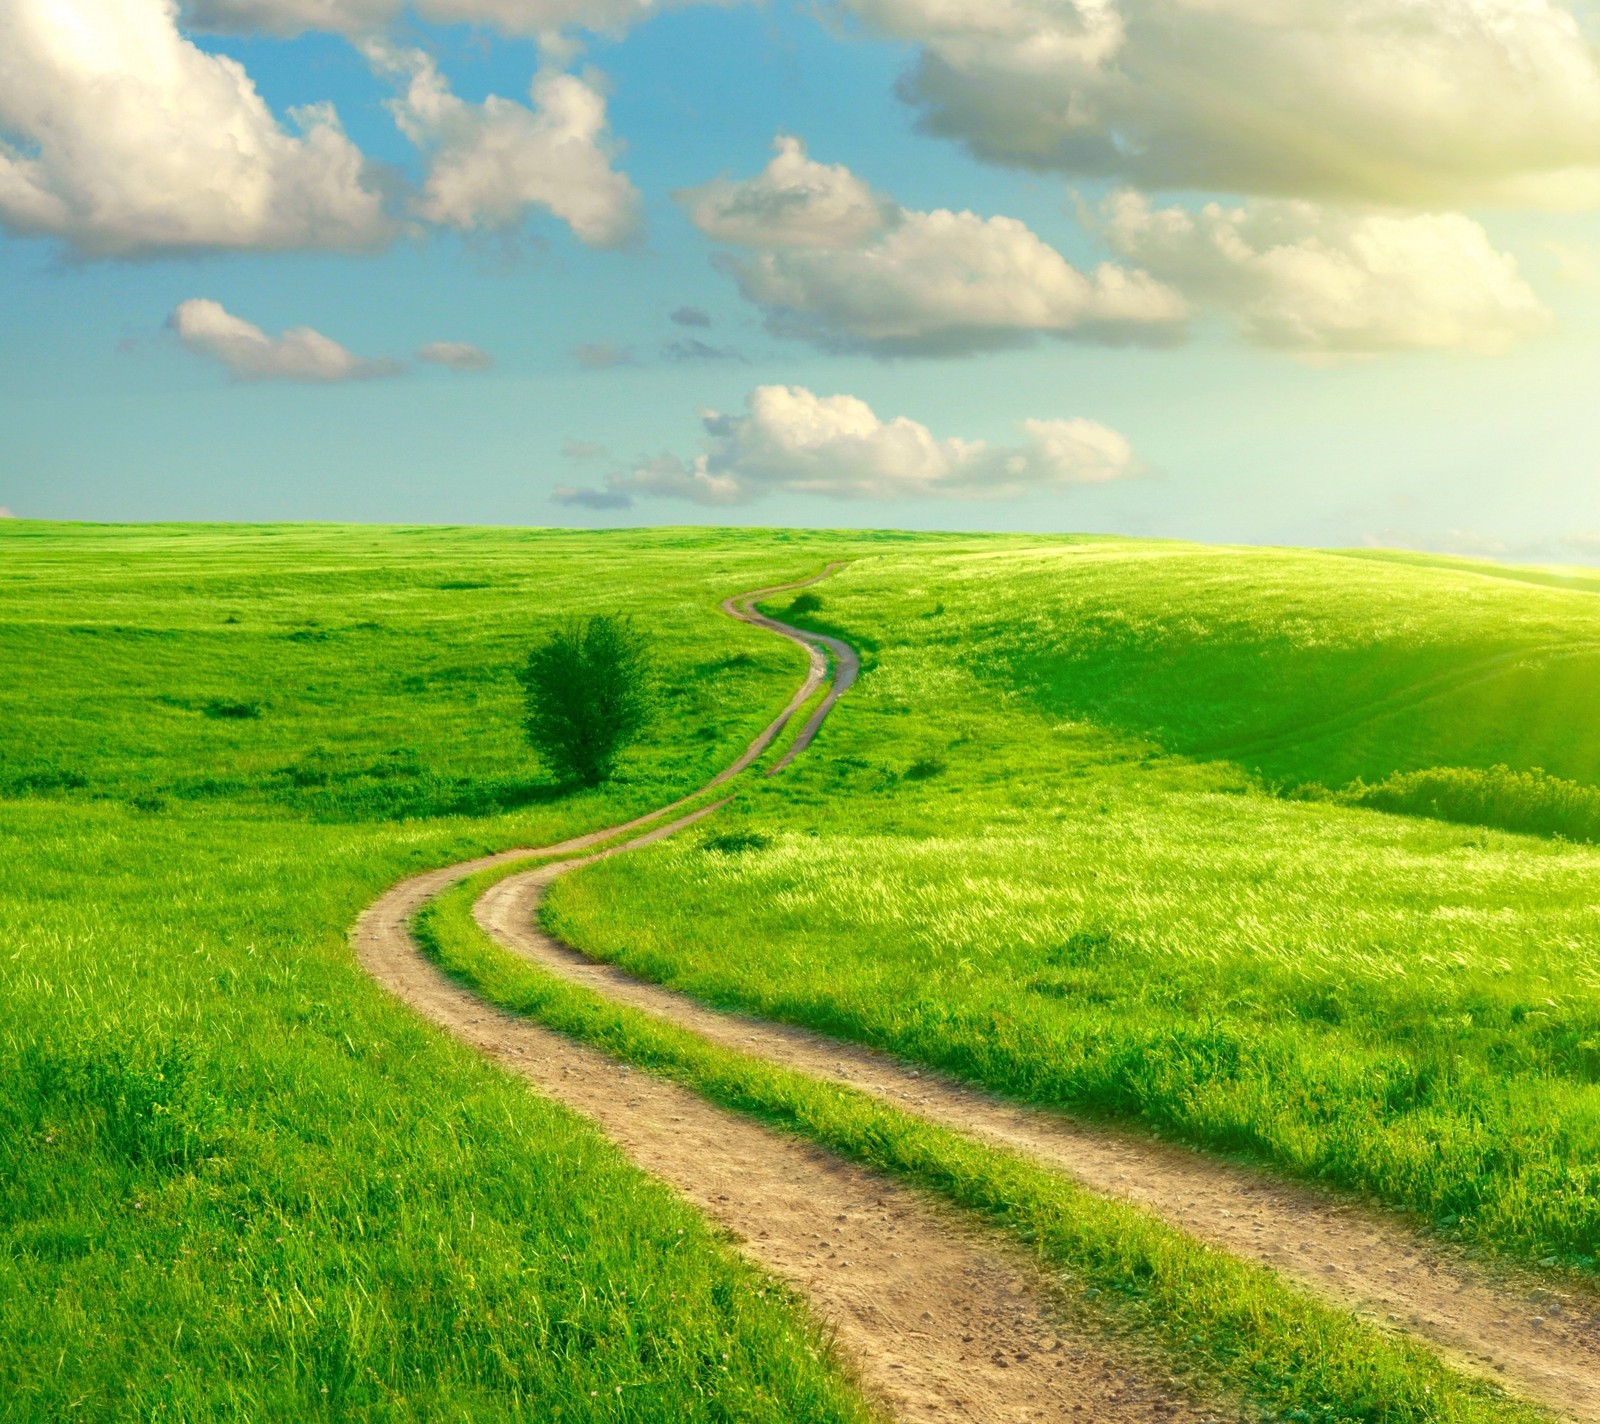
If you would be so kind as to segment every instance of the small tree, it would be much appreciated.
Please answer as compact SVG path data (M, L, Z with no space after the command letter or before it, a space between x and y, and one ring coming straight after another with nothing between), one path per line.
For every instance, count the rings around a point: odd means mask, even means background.
M625 616L598 615L572 623L533 648L520 675L525 694L525 728L529 742L560 777L596 786L610 775L618 757L648 724L654 701L647 640Z

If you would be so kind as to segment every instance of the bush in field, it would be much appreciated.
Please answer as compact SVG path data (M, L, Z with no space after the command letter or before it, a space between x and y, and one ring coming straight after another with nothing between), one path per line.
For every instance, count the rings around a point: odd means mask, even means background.
M568 625L532 650L520 677L525 691L525 728L529 742L560 777L595 786L609 777L620 754L633 742L648 723L653 705L653 688L647 641L627 617L599 615Z
M803 591L796 596L787 607L787 614L794 616L803 616L821 611L823 604L821 598L810 591Z
M1429 816L1451 821L1488 825L1514 831L1561 836L1575 841L1600 841L1600 789L1551 776L1540 769L1520 771L1501 764L1488 769L1444 767L1395 774L1374 785L1356 782L1338 798L1386 811Z

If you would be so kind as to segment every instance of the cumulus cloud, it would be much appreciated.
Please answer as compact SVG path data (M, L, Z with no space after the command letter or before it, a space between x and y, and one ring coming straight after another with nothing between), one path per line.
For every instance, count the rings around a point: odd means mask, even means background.
M566 458L579 462L605 458L609 453L608 447L594 442L568 439L563 446L562 453Z
M418 358L426 362L442 365L461 372L479 372L491 369L495 359L487 352L469 343L446 341L424 344L417 351Z
M182 302L169 317L169 324L187 350L221 363L238 381L281 380L330 383L398 374L400 369L393 361L361 359L336 342L309 327L294 327L273 338L259 327L226 311L218 302L197 298Z
M1178 293L1144 273L1105 263L1091 273L1080 271L1017 219L943 210L921 212L902 209L877 195L845 168L811 162L797 139L780 138L778 155L763 173L743 184L724 180L679 195L702 231L729 244L758 249L749 255L722 255L718 263L736 279L743 297L765 310L772 331L806 338L828 348L868 350L880 355L951 355L1028 343L1041 335L1116 342L1170 342L1180 336L1188 309Z
M777 154L756 178L739 181L722 178L675 194L697 228L716 241L753 248L849 248L863 245L895 220L897 207L842 165L823 165L810 159L800 138L780 134L773 144Z
M745 298L764 309L774 332L802 336L828 348L860 348L882 355L956 355L1025 344L1042 335L1109 342L1168 343L1180 337L1188 312L1179 293L1145 273L1106 263L1085 274L1016 219L940 210L928 213L908 212L881 239L858 249L799 249L723 259Z
M1551 316L1520 275L1515 257L1495 249L1481 225L1459 214L1403 214L1337 211L1304 201L1260 200L1237 208L1210 203L1195 213L1176 206L1157 210L1140 194L1124 192L1106 201L1101 231L1115 251L1177 287L1196 302L1227 314L1247 338L1262 345L1306 352L1355 353L1459 347L1484 352L1501 351L1550 326Z
M377 32L399 16L403 0L184 0L183 11L186 24L215 33L260 33L287 37L307 31L331 31L349 34Z
M1429 207L1485 202L1591 205L1600 199L1600 63L1569 6L1554 0L932 0L835 0L872 30L921 45L918 58L900 86L928 131L960 141L982 159L1077 174L1118 176L1146 188L1193 188Z
M730 0L419 0L414 9L425 19L440 24L466 23L487 25L507 34L551 38L571 29L616 36L660 11L690 4L726 3ZM308 30L324 30L364 36L380 30L404 13L403 0L186 0L185 13L194 25L217 32L292 35Z
M741 504L777 490L842 498L1013 498L1030 492L1123 479L1140 472L1127 438L1090 419L1025 420L1019 444L996 446L981 440L935 437L926 426L902 416L885 422L862 400L848 395L819 396L800 386L767 385L749 393L746 414L705 413L703 452L689 463L667 454L612 476L601 489L559 489L556 501L596 508L624 508L636 496L675 498L710 506Z
M0 222L16 234L58 236L83 256L133 256L193 249L369 248L392 235L376 178L362 154L345 136L331 105L314 105L291 111L298 133L282 128L236 60L203 52L178 33L173 0L8 0L0 9Z
M544 70L530 84L531 107L493 95L478 105L456 97L430 57L419 50L400 50L373 40L365 48L377 67L404 80L405 93L388 104L400 128L428 157L428 169L415 208L425 220L466 232L481 230L506 232L516 228L530 208L544 208L565 222L583 243L612 248L631 240L639 229L640 197L630 180L612 167L605 97L591 78Z

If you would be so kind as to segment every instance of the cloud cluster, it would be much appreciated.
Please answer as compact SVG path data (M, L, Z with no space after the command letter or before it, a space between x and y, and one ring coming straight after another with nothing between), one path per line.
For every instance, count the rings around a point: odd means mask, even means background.
M1600 202L1600 61L1569 7L1554 0L965 0L835 0L872 30L920 45L919 58L900 86L928 131L960 141L982 159L1074 174L1118 176L1142 187L1203 189L1423 207L1489 202L1574 206Z
M444 366L457 371L473 373L490 369L494 363L493 357L481 348L468 343L448 341L426 343L417 350L417 357L425 362Z
M20 235L57 237L84 257L137 257L196 250L375 249L389 242L398 230L391 210L405 185L374 168L344 133L330 104L291 110L292 130L279 123L236 60L204 52L179 32L176 0L8 0L0 9L0 225ZM631 241L639 227L640 196L627 177L613 168L605 99L595 78L546 70L534 77L530 106L495 96L475 105L455 96L428 56L369 37L362 44L376 65L404 81L404 94L390 104L398 125L426 156L426 174L411 207L426 222L463 231L510 231L531 207L550 211L587 244L606 248ZM339 0L296 0L292 5L264 7L284 23L265 28L368 28L387 13L381 5ZM256 0L210 0L195 13L218 23L232 13L242 28L255 28Z
M746 299L765 310L771 329L828 347L864 349L882 355L951 355L1028 343L1041 335L1115 342L1169 342L1179 336L1188 311L1179 293L1142 272L1104 263L1091 273L1080 271L1017 219L943 210L920 212L902 209L878 195L846 168L812 163L798 139L779 138L777 155L760 175L743 183L723 180L678 195L691 218L709 237L758 250L752 254L722 258Z
M1335 354L1446 348L1499 352L1550 326L1551 316L1519 273L1516 258L1496 250L1481 225L1459 214L1403 214L1337 211L1304 201L1262 200L1234 208L1211 203L1193 213L1177 206L1155 210L1143 196L1125 191L1104 204L1100 231L1116 252L1176 286L1197 303L1225 312L1248 340L1274 348Z
M557 502L601 509L627 508L636 496L675 498L711 506L739 504L776 491L879 500L931 497L1013 498L1030 492L1127 478L1140 472L1127 438L1103 425L1087 419L1024 420L1022 442L998 447L978 439L936 438L926 426L902 416L885 422L862 400L848 395L819 396L800 386L767 385L749 393L746 414L704 413L707 436L702 453L688 464L669 454L613 476L599 489L559 488Z
M274 380L332 383L398 374L400 367L391 361L361 359L336 342L309 327L292 328L273 338L259 327L230 313L215 301L197 298L184 301L172 312L168 323L186 349L222 364L235 379L243 381Z
M428 157L428 168L415 208L426 221L468 232L475 230L508 231L516 227L530 208L544 208L567 223L579 240L596 247L614 247L630 241L638 232L640 197L630 180L611 166L606 103L595 82L575 75L545 70L535 76L530 89L532 107L492 95L479 105L456 97L430 57L420 50L399 50L374 40L365 47L376 66L405 80L405 93L388 104L402 132Z
M281 128L241 66L232 59L203 52L179 33L173 0L7 0L0 8L0 223L18 234L58 236L84 256L134 256L186 249L371 248L392 236L378 182L359 150L346 138L330 105L295 110L296 134Z
M505 34L551 38L571 29L616 36L660 11L690 4L724 3L728 0L418 0L414 8L421 17L436 24L486 24ZM185 16L198 27L220 33L262 33L287 36L310 30L334 31L352 35L371 35L400 17L405 9L404 0L186 0Z

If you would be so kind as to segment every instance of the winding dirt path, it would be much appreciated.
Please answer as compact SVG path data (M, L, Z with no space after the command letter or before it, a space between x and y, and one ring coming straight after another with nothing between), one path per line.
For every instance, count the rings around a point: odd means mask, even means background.
M953 1212L822 1150L712 1105L682 1087L630 1070L584 1045L485 1003L426 959L410 936L409 921L428 900L480 869L537 854L571 855L563 870L593 858L582 853L621 834L646 826L719 786L750 765L821 686L833 654L835 682L778 767L809 743L826 712L858 671L855 653L840 641L785 628L752 610L753 601L801 584L748 593L723 605L728 612L806 645L812 656L808 678L786 708L735 764L698 791L655 813L536 852L513 850L414 876L394 887L364 912L351 933L360 962L378 981L424 1017L595 1122L643 1169L666 1181L732 1234L746 1254L802 1292L833 1331L870 1393L906 1424L968 1419L979 1424L1094 1420L1109 1424L1215 1424L1217 1416L1124 1348L1075 1332L1058 1320L1053 1284L1029 1255ZM714 801L601 854L651 843L698 821L724 804Z
M705 1103L685 1090L628 1070L547 1030L487 1006L424 959L409 936L407 921L424 902L477 869L529 856L519 849L418 876L397 886L365 913L353 933L363 965L415 1009L595 1120L645 1168L671 1182L742 1240L745 1251L804 1291L836 1329L867 1383L903 1419L1136 1419L1197 1417L1196 1406L1145 1371L1112 1367L1099 1341L1067 1338L1051 1320L1048 1283L1024 1256L876 1176ZM734 765L699 791L651 815L540 852L571 857L498 882L474 906L478 923L504 947L543 968L724 1045L875 1094L935 1122L1028 1153L1096 1191L1137 1202L1200 1239L1277 1270L1331 1301L1427 1341L1450 1359L1573 1418L1600 1421L1600 1300L1492 1274L1383 1213L1169 1145L1008 1102L873 1052L796 1028L721 1012L561 946L537 926L545 887L575 867L659 840L714 812L720 801L592 855L581 853L660 819L748 768L822 684L833 655L835 683L771 775L802 751L859 668L855 653L844 642L791 628L756 612L752 604L797 583L728 599L724 611L808 646L811 670L787 708Z

